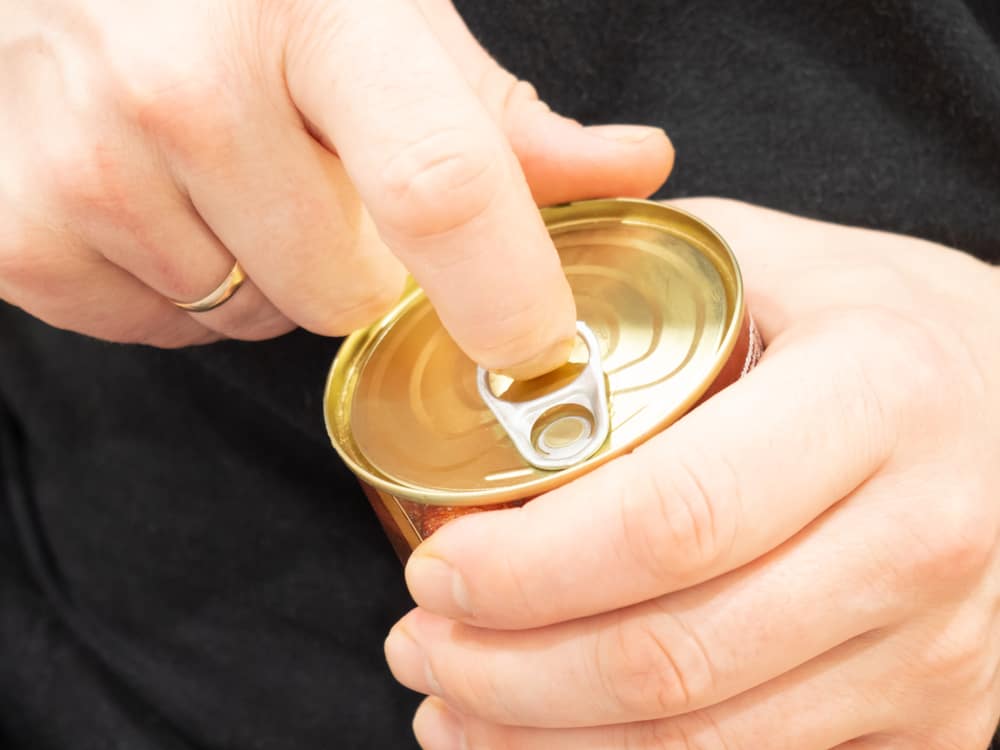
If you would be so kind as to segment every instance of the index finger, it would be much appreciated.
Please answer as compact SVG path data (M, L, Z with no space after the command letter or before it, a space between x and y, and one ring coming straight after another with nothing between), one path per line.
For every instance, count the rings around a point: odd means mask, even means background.
M405 0L374 0L363 3L317 3L316 15L327 12L331 16L293 33L289 50L288 83L297 106L336 149L385 240L430 297L447 331L470 357L486 368L520 378L539 375L566 362L575 336L575 306L557 254L540 217L515 156L501 132L428 27L417 6Z
M887 331L864 350L877 318L842 318L774 348L753 373L711 399L634 452L519 509L469 515L446 525L416 550L407 567L407 581L420 607L491 629L535 627L617 609L703 582L739 567L779 546L856 488L891 457L901 400L909 397L899 375L906 360L905 344Z

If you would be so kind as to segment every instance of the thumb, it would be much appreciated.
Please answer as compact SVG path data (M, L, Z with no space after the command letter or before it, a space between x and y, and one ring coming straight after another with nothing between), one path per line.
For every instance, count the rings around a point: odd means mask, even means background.
M655 192L669 176L674 163L674 150L665 132L661 128L633 125L606 125L585 127L552 111L539 97L531 84L519 80L499 65L474 38L450 0L417 0L433 32L451 56L480 100L503 129L520 164L536 202L542 205L599 197L646 197Z

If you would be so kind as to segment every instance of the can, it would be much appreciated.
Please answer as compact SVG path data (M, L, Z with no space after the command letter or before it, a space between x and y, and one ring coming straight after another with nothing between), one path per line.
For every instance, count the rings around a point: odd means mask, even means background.
M345 339L331 367L324 397L325 420L332 445L357 477L401 560L444 523L466 513L518 506L634 448L749 371L760 359L764 346L746 306L738 262L724 240L705 223L682 210L655 202L631 199L601 199L541 209L543 217L560 257L578 307L580 339L567 366L538 379L516 382L483 372L452 342L423 292L413 285L388 315Z

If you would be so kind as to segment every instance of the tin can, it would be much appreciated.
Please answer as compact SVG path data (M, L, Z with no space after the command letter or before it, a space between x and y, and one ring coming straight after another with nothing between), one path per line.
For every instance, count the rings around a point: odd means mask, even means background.
M451 341L422 291L414 286L384 319L346 338L330 369L324 400L326 424L333 446L354 472L401 559L448 520L467 513L519 505L629 451L753 368L762 354L763 344L746 306L739 266L729 247L717 233L691 214L659 203L628 199L606 199L567 204L541 210L576 299L581 339L566 367L531 381L514 382L482 372Z

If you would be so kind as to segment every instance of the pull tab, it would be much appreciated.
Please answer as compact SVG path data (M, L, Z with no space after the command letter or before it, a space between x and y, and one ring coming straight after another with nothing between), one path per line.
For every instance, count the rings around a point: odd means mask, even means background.
M533 400L519 403L503 400L494 394L490 385L488 370L477 368L477 385L480 396L503 427L521 456L533 467L544 470L557 470L570 467L592 456L606 440L610 427L607 392L598 341L586 323L577 321L577 332L588 348L588 361L581 373L571 382L555 391Z

